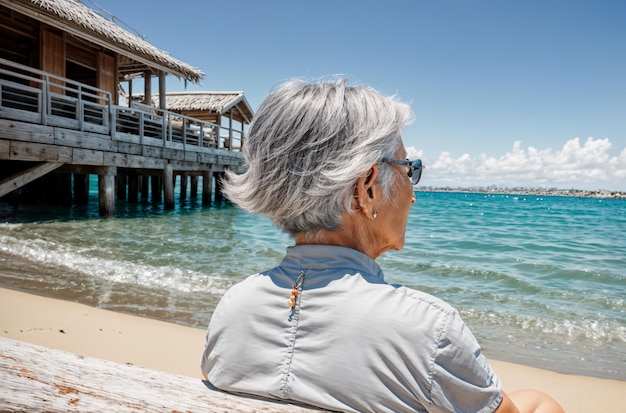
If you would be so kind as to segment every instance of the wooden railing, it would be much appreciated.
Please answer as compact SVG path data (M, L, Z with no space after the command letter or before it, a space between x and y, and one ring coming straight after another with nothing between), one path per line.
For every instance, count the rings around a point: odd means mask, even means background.
M116 107L117 132L126 132L141 128L144 136L162 139L165 142L181 143L185 149L187 145L225 149L231 148L230 141L219 134L224 132L220 125L200 120L142 104L133 102L130 108ZM234 140L234 147L240 148L241 144L241 131Z
M144 144L175 148L185 150L199 150L203 148L215 148L227 150L240 150L243 140L243 132L138 103L132 103L130 107L115 105L109 92L78 82L0 58L0 118L17 120L70 129L93 132L107 135L116 140L132 140Z
M110 93L93 87L3 59L0 59L0 117L23 120L50 126L58 126L70 129L108 134L110 130L110 116L112 109Z

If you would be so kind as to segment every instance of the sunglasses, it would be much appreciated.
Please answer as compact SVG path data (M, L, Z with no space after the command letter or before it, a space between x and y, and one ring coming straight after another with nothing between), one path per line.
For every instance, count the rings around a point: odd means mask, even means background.
M383 160L383 162L392 163L398 164L407 167L407 174L413 185L417 185L421 178L423 167L421 159L411 160L401 160L389 159L387 160Z

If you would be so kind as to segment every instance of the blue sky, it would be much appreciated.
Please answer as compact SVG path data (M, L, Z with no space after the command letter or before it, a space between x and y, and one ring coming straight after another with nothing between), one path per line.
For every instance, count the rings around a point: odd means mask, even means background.
M416 115L414 123L405 130L404 141L411 155L420 156L426 165L423 185L462 187L486 185L626 190L626 2L619 0L441 1L241 0L237 1L181 0L166 3L131 0L95 0L100 6L121 19L157 47L207 73L201 85L188 85L186 90L243 90L254 110L275 84L293 77L312 79L339 74L347 76L353 83L370 86L410 103ZM168 81L168 91L185 90L185 84L173 78ZM90 0L82 1L94 9Z

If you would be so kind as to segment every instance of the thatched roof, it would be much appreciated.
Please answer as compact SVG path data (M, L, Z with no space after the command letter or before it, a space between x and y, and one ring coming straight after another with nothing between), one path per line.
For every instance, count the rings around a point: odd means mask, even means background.
M169 111L181 113L186 112L203 112L214 113L222 115L228 112L233 108L243 117L242 121L245 123L250 123L254 113L242 91L223 92L219 91L201 91L197 92L171 92L166 94L165 109ZM152 102L155 107L159 107L159 95L152 95Z
M125 30L76 0L0 0L0 4L20 12L49 25L70 33L75 36L108 49L113 50L120 55L119 68L121 74L134 75L144 70L163 71L168 74L174 75L189 81L197 82L205 75L202 71L176 59L142 39Z

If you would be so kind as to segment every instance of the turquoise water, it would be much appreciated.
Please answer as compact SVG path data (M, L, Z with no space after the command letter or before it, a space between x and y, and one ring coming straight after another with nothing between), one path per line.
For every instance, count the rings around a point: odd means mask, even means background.
M390 282L402 283L438 296L457 307L489 357L565 372L626 380L626 200L555 197L416 192L417 200L409 218L405 249L384 254L378 261ZM58 208L21 206L18 213L3 205L0 211L0 286L81 302L95 306L205 328L216 303L229 286L248 275L277 265L291 241L267 220L226 205L202 208L197 201L178 202L175 211L165 211L149 204L129 205L118 201L118 219L99 219L97 199L94 195L86 207Z

